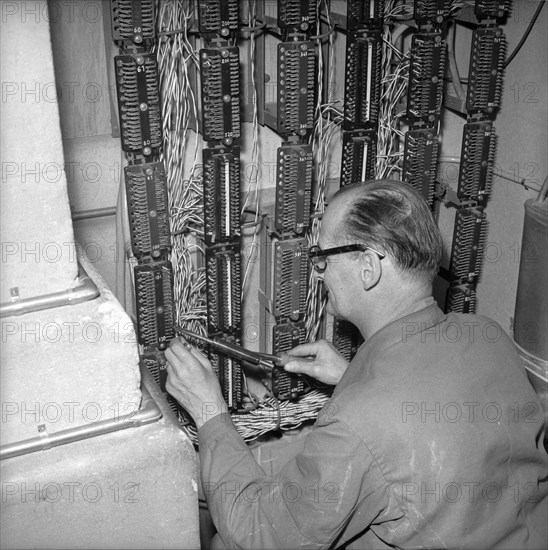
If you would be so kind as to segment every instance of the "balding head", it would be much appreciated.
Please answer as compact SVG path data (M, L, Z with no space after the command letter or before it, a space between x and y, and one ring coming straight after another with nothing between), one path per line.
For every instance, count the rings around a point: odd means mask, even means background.
M390 180L373 180L343 187L334 196L329 206L339 210L336 239L343 243L364 243L390 256L393 260L395 265L401 272L411 276L432 281L439 268L442 251L441 235L425 200L408 184Z

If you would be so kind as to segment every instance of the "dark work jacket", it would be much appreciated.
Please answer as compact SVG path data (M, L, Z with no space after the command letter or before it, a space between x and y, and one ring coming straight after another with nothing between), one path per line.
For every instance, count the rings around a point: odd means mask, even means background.
M511 340L494 320L472 315L444 314L430 298L418 304L416 310L381 329L363 344L305 439L303 449L283 466L275 477L267 476L237 433L228 415L217 415L198 430L203 485L211 513L223 543L229 548L441 548L503 548L514 549L547 548L547 492L548 458L543 444L544 421L540 403L527 378Z

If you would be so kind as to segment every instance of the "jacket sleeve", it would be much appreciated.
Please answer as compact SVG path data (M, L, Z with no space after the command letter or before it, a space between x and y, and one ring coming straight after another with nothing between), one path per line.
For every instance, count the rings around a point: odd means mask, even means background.
M373 458L367 448L345 423L333 419L318 425L306 436L303 450L283 466L277 477L268 477L255 460L252 454L237 432L228 413L213 418L201 427L198 433L203 486L211 515L223 542L227 548L303 548L320 549L344 542L364 531L386 506L386 484ZM345 528L357 514L351 532Z

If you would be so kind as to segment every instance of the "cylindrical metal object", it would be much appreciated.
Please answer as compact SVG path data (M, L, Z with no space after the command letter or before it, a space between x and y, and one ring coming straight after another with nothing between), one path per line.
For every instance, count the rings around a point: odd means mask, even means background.
M530 199L525 202L525 213L515 311L514 324L514 338L517 343L528 352L544 361L548 361L548 294L546 290L546 283L548 276L548 199L541 202Z

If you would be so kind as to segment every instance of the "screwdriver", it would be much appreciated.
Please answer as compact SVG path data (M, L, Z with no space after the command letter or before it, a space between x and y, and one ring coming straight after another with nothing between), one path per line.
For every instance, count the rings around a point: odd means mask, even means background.
M255 352L221 338L215 337L209 338L175 325L176 332L189 339L193 339L205 343L213 349L227 355L255 365L260 365L267 368L273 368L273 364L277 366L283 366L293 359L297 359L301 361L314 361L311 359L295 358L287 354L271 354L260 352Z

